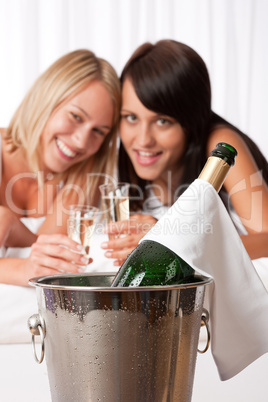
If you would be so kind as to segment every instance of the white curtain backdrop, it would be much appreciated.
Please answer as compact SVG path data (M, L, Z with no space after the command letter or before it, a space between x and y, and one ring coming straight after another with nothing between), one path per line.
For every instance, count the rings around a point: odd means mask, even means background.
M154 42L160 39L169 38L183 42L194 48L204 58L210 73L213 97L213 109L250 136L260 147L268 158L268 141L266 121L268 112L268 1L264 0L0 0L0 126L5 127L19 103L35 78L56 59L65 53L78 48L89 48L112 63L119 75L128 58L137 46L146 41Z

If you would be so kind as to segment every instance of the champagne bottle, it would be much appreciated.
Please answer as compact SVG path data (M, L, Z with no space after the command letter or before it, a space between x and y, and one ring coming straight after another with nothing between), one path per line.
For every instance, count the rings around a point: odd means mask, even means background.
M185 261L167 247L155 241L149 240L142 240L139 244L125 260L113 281L111 287L158 286L195 282L195 270ZM221 142L217 144L216 148L212 152L198 178L208 182L219 192L231 166L233 166L237 152L234 147L226 143Z

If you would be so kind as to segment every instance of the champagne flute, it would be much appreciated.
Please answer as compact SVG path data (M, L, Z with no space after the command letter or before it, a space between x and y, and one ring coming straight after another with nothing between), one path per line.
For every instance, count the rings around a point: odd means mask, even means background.
M95 227L95 218L98 211L98 208L87 205L71 205L69 210L68 229L68 235L70 238L83 246L82 254L88 259L89 258L89 254L92 235Z
M105 213L107 225L111 222L115 222L129 219L129 183L118 183L116 184L111 183L105 184L99 186L102 197L103 207ZM109 239L113 239L121 236L113 235L109 235Z

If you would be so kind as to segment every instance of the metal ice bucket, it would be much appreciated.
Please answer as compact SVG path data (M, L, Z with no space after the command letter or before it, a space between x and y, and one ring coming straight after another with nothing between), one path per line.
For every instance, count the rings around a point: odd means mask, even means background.
M201 276L197 277L195 282L184 285L156 287L124 288L111 288L112 275L99 275L84 274L80 275L58 275L31 279L30 284L36 286L39 312L28 319L28 326L31 331L35 358L40 364L45 353L52 401L66 402L70 401L81 402L97 401L118 402L156 402L173 401L187 402L191 400L200 328L202 320L207 325L208 316L204 312L203 305L205 289L212 279ZM35 335L41 335L41 346L38 354L35 348Z

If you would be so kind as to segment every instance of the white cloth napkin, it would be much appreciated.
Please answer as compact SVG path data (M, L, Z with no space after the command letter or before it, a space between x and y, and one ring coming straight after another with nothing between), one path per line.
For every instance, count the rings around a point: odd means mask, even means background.
M141 241L146 240L154 240L168 247L201 273L214 278L214 284L209 286L206 291L205 307L209 310L210 316L211 340L211 349L221 380L226 380L234 376L259 357L268 351L268 293L258 275L228 214L218 194L210 184L197 178L188 188L176 202Z

